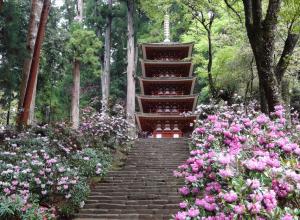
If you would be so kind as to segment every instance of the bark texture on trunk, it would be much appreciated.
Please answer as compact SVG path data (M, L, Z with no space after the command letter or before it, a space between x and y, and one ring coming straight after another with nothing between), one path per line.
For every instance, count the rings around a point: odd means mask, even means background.
M81 21L82 23L83 17L83 0L78 0L77 3L77 8L78 12L77 10L77 15L80 23Z
M134 0L129 0L127 1L128 19L128 31L127 52L127 62L128 60L127 69L127 104L126 108L127 112L127 121L133 125L135 125L135 51L134 30L134 23L133 19L134 13ZM129 134L132 138L133 137L135 136L135 131L134 127L129 130Z
M268 106L267 102L266 97L263 86L261 81L259 81L259 93L260 103L261 111L266 114L269 114Z
M212 48L211 31L211 26L210 24L209 29L207 29L208 45L208 65L207 63L208 78L209 88L211 93L214 98L216 98L217 94L214 84L213 77L212 78L212 73L213 55Z
M267 100L269 112L274 110L274 106L281 103L281 93L279 89L278 84L274 72L274 56L275 34L277 23L277 19L281 0L270 0L267 12L265 19L263 17L261 1L253 0L243 0L244 5L245 17L245 23L250 44L255 58L260 84L263 89L265 95ZM262 109L265 107L261 105Z
M73 83L72 90L71 109L71 118L72 128L74 129L78 129L79 125L79 108L80 90L80 62L77 60L76 59L73 63Z
M80 61L76 59L74 59L73 64L73 81L71 99L71 115L70 113L71 119L71 125L72 129L78 129L80 121L79 116L80 118L80 111L79 107L80 99ZM83 0L78 0L77 3L77 17L79 22L82 23L83 19Z
M282 80L281 86L282 92L282 97L285 104L286 117L285 117L287 121L287 125L290 126L291 126L291 105L290 107L291 101L290 83L290 80L286 77L283 79Z
M30 106L31 106L35 88L38 73L40 57L42 45L45 35L46 26L48 18L51 2L50 0L44 0L40 21L33 53L31 65L25 94L24 99L22 106L22 110L20 114L19 125L22 126L22 125L27 126L29 121L30 110Z
M27 39L26 47L27 51L27 56L24 61L22 73L22 79L20 89L20 94L18 106L19 111L22 110L25 94L29 76L32 60L33 53L37 35L40 19L43 5L43 0L32 0L32 4L31 9L29 25ZM32 124L34 117L35 100L36 88L37 81L36 79L34 86L34 88L32 100L30 107L29 119L28 124Z
M4 2L3 0L0 0L0 10L1 12Z
M290 25L281 57L277 65L274 58L275 44L275 35L278 22L278 18L280 10L280 7L282 0L268 0L268 7L264 18L263 15L262 4L261 0L243 0L245 15L245 22L247 33L255 59L260 83L264 91L268 106L269 113L273 111L275 106L279 104L283 104L281 86L281 80L289 64L289 60L288 57L291 56L298 40L299 36L292 33L293 21ZM261 106L263 110L265 106Z
M290 61L290 57L291 57L293 53L300 36L299 34L293 33L292 34L291 29L290 27L288 34L287 39L286 39L282 53L278 63L275 69L275 71L278 83L281 83L283 77L289 65Z
M102 110L103 112L107 112L108 108L108 103L110 91L110 71L111 45L111 29L112 17L111 13L112 7L112 0L108 0L108 7L109 13L106 20L105 40L104 58L103 71L101 79L102 89Z

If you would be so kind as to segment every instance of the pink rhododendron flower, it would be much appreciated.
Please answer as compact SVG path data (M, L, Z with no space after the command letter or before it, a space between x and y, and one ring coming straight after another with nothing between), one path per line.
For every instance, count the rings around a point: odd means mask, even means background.
M182 210L183 209L187 208L188 204L187 202L181 202L180 204L179 202L179 206Z
M224 198L225 202L226 201L230 203L236 201L238 198L237 194L233 191L228 192L230 193L226 193L221 196Z
M190 208L188 211L188 215L191 217L197 217L198 216L200 212L199 213L199 209L195 208L191 207L193 208Z
M175 220L185 220L187 216L187 212L178 212L175 216Z
M280 219L283 220L293 220L294 219L292 215L288 214L285 215L285 216Z
M197 181L197 177L192 175L190 175L184 178L188 181L188 182L193 183Z
M252 179L254 180L247 179L247 181L246 182L249 187L253 189L258 189L260 186L260 181L257 179Z
M181 188L180 187L179 192L183 195L188 195L190 192L189 188L185 186Z
M243 205L235 205L234 208L234 212L237 214L243 214L245 211L245 206Z
M234 176L234 172L233 174L232 170L226 169L220 169L218 174L222 177L225 178Z

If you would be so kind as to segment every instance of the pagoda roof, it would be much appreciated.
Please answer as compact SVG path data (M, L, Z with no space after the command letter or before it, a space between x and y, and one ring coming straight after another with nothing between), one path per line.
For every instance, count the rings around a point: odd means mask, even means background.
M198 95L196 94L194 95L177 95L163 96L159 96L143 95L137 95L137 98L143 99L156 100L173 100L171 99L177 100L194 99L198 97Z
M142 43L138 45L145 46L154 46L169 47L176 47L176 46L178 47L183 46L181 47L188 46L193 46L194 44L194 42L183 42L185 43L179 42L156 42L152 43Z
M145 82L152 82L156 84L162 83L163 84L167 82L177 82L179 83L184 82L182 83L187 82L195 81L197 77L154 77L156 78L150 77L138 77L139 80Z
M186 75L185 77L191 77L193 73L193 63L190 61L166 61L168 60L161 61L145 60L141 59L140 62L141 62L142 72L143 77L148 77L147 74L147 69L151 68L155 68L166 69L174 68L178 70L178 68L182 68L185 71Z
M144 59L148 59L155 60L156 58L157 53L165 53L172 52L177 53L177 59L181 60L182 59L189 58L192 56L192 52L194 44L193 42L186 43L172 42L163 42L159 43L144 43L140 44L142 49Z
M183 114L179 115L175 115L169 114L171 115L152 113L135 113L138 126L140 131L146 131L151 132L156 129L156 124L155 122L159 121L163 122L164 121L175 121L179 124L179 128L184 132L192 132L194 128L195 123L198 118L198 115L194 114L184 115ZM192 127L189 123L193 123Z
M167 95L161 96L143 95L139 95L135 96L137 97L139 105L141 112L146 112L143 110L146 110L143 105L146 103L160 103L164 102L166 103L170 102L175 103L182 103L184 102L189 103L190 107L190 111L194 111L196 107L198 98L198 95L175 95L165 96Z

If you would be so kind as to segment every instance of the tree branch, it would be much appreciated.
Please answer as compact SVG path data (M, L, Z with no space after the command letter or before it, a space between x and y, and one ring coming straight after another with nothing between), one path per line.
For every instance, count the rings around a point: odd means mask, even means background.
M245 13L245 24L248 31L252 29L253 23L252 5L252 1L250 0L243 0L244 9Z
M283 77L285 72L288 67L290 62L290 58L292 55L300 36L300 34L293 33L292 29L294 21L290 25L288 32L288 33L284 46L281 56L276 66L275 71L276 77L279 84L281 83Z
M225 3L228 8L233 11L233 13L237 16L240 23L242 23L242 19L239 13L234 9L233 4L232 5L227 1L229 0L224 0Z
M252 14L254 26L259 26L262 20L262 9L261 0L252 0Z
M269 3L267 11L264 22L266 25L271 27L272 28L277 22L278 16L280 9L281 1L283 0L269 0Z

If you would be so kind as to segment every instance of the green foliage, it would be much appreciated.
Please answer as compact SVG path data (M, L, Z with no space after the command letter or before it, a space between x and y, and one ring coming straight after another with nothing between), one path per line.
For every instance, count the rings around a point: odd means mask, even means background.
M3 196L2 196L0 200L0 217L3 219L13 219L20 215L22 206L21 198L19 197L16 198L16 200L14 200L11 198L7 198Z
M300 1L298 0L284 0L282 4L283 4L283 6L281 10L281 16L284 23L293 23L292 28L293 31L296 32L300 33Z
M28 0L11 0L4 3L0 12L0 116L3 110L10 111L12 108L13 100L17 98L18 96L20 77L22 70L23 63L24 57L27 56L25 47L26 43L26 37L28 18L29 5ZM1 124L1 118L0 121Z
M80 26L80 25L75 23L72 27L71 30L71 36L69 42L67 46L71 52L71 56L78 60L84 64L88 64L99 68L100 66L98 55L100 49L102 45L102 44L96 36L97 35L93 32L95 31L85 29Z
M2 219L17 220L21 219L24 220L42 220L46 218L50 220L54 218L49 214L47 210L41 210L39 204L35 201L34 201L28 206L24 204L22 197L21 197L17 195L14 199L10 197L1 196L0 199L0 218Z

